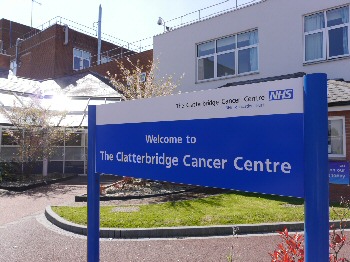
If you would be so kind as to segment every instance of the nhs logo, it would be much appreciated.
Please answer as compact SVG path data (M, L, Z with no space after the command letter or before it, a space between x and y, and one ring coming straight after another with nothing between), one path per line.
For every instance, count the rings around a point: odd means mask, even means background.
M269 91L269 101L275 100L292 99L293 99L293 89L287 89L283 90L279 90Z

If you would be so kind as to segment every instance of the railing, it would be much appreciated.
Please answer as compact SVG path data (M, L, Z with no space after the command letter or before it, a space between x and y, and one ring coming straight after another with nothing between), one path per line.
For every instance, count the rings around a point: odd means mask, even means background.
M266 0L227 0L201 9L200 9L172 19L165 21L163 25L164 27L164 32L169 31L203 20L217 16L222 14L228 12L235 10L255 4L266 1Z
M164 32L170 31L190 24L217 16L221 14L266 1L267 0L225 0L225 1L200 9L166 21L163 20ZM132 42L128 42L108 34L102 33L101 39L117 46L116 48L101 53L101 59L105 59L105 62L112 61L141 52L149 50L153 48L153 36ZM58 16L45 23L27 33L20 38L24 40L40 33L44 30L56 24L63 25L68 25L68 27L74 30L93 37L97 37L97 28L91 28L62 17ZM97 56L93 56L91 61L98 61ZM93 66L98 62L92 62L91 66Z
M35 35L40 33L44 30L56 24L63 25L68 25L68 27L84 34L89 35L93 37L97 37L97 28L91 28L62 17L58 16L54 18L36 28L33 28L32 30L21 37L20 38L25 40ZM152 37L150 37L132 42L125 41L116 37L112 36L108 34L102 33L101 39L108 42L116 45L123 49L127 49L136 52L140 52L148 50L153 48Z

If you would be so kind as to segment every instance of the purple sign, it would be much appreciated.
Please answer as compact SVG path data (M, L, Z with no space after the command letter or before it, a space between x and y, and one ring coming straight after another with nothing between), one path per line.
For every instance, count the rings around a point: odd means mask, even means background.
M344 184L348 185L349 183L349 162L329 162L329 183L334 184Z

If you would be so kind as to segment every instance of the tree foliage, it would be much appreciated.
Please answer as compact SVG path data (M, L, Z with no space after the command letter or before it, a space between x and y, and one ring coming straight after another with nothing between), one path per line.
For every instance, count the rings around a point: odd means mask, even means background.
M25 100L18 100L21 102L14 102L12 107L1 106L0 111L8 120L13 126L5 131L12 144L18 145L18 154L16 158L20 162L31 163L45 159L49 159L54 153L55 146L62 144L63 141L68 134L65 129L65 127L60 125L67 115L67 111L56 111L44 106L41 99L36 95Z
M153 62L149 61L146 65L141 64L138 59L135 65L128 57L127 59L127 64L125 64L121 61L117 62L119 68L120 74L112 76L109 72L107 72L110 82L121 95L124 100L131 100L144 98L148 98L173 94L178 85L178 81L182 78L182 76L175 83L173 75L167 75L163 77L159 78L156 77L157 72L159 71L158 66L158 61Z

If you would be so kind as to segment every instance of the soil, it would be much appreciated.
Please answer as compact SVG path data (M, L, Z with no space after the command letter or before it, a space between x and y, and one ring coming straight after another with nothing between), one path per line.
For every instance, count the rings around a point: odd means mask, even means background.
M103 187L101 196L110 197L118 196L125 199L104 201L100 201L100 206L129 206L149 204L154 204L168 202L188 200L207 197L227 192L230 190L193 186L160 182L152 181L148 181L140 183L128 183L122 186L120 181L112 184L106 185ZM73 206L86 206L86 202L77 202L69 204ZM132 199L133 195L137 198Z

